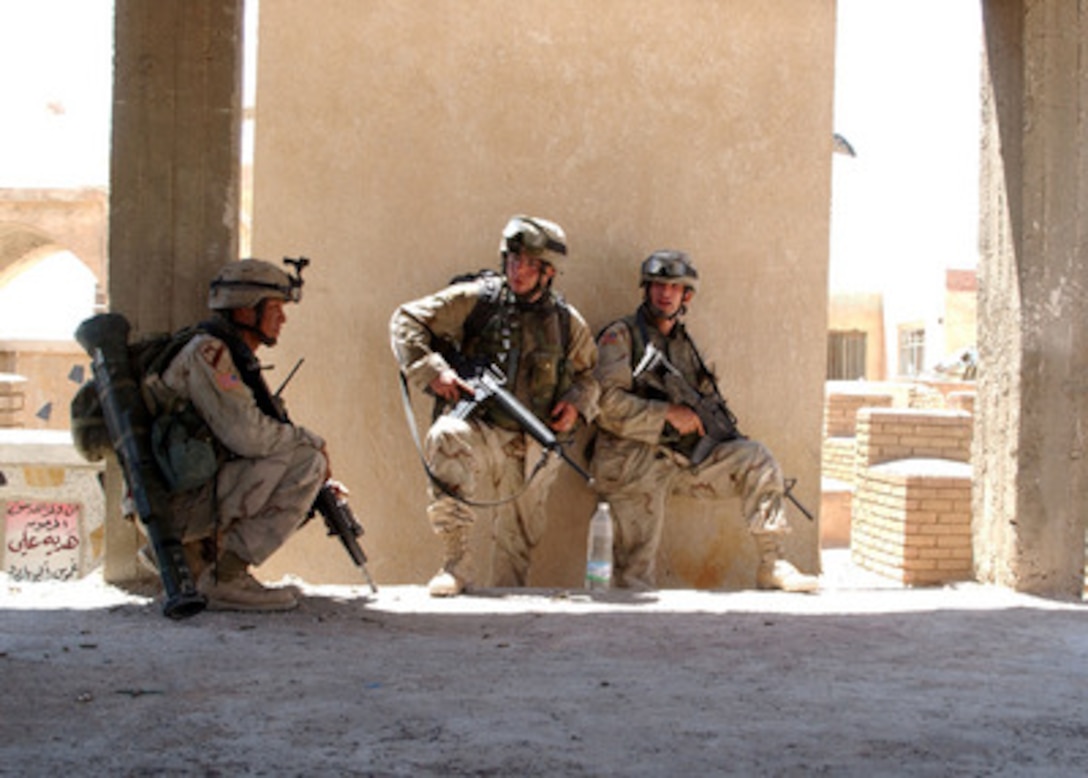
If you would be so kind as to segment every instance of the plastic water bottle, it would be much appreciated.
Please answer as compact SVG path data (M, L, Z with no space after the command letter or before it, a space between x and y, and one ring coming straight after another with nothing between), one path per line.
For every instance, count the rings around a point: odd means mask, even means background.
M613 526L609 503L600 501L589 523L585 587L590 590L608 590L611 585L613 566Z

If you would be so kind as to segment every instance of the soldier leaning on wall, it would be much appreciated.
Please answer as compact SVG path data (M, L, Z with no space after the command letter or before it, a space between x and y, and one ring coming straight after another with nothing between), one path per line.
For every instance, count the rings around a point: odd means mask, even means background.
M817 578L800 572L782 556L781 536L789 530L785 513L783 475L774 457L764 445L741 436L717 442L697 466L690 459L707 430L693 408L675 401L655 374L634 375L648 347L652 345L682 374L685 382L705 396L718 393L713 376L704 364L682 320L697 291L698 273L687 253L668 250L652 253L640 266L643 302L634 314L608 325L598 337L599 361L596 373L602 391L591 470L599 491L610 503L615 523L614 574L617 586L644 589L656 587L656 559L663 529L667 496L674 493L703 498L741 497L748 526L759 550L758 587L806 593L817 588Z
M501 273L481 274L399 307L391 317L391 343L405 382L425 389L440 399L440 412L422 444L430 479L429 521L443 542L443 564L428 584L431 596L455 596L473 583L473 571L468 551L469 535L476 518L476 495L493 486L496 499L489 505L497 512L493 526L492 586L525 586L532 552L542 535L546 520L544 503L562 460L554 456L545 462L539 442L492 403L481 403L464 419L456 415L457 401L473 393L452 363L495 367L507 377L506 389L556 434L570 434L580 418L589 423L596 414L598 390L593 374L597 354L591 331L579 313L552 291L552 281L567 255L566 237L559 225L541 218L514 216L504 228L500 245Z

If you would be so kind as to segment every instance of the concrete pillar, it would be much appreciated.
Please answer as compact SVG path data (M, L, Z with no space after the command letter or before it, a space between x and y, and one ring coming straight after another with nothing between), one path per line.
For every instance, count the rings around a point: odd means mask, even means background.
M1088 383L1088 249L1088 122L1088 61L1080 55L1088 41L1088 7L1060 0L984 0L986 71L984 75L984 130L981 184L981 252L979 306L980 371L974 452L977 479L973 502L976 573L980 580L1046 596L1079 598L1083 589L1086 489L1085 433Z
M115 64L110 198L109 309L127 315L136 333L172 330L205 316L207 283L218 267L237 256L243 44L243 0L115 0ZM138 539L132 527L118 518L119 474L112 467L108 493L105 573L108 580L124 580L137 576L133 552Z

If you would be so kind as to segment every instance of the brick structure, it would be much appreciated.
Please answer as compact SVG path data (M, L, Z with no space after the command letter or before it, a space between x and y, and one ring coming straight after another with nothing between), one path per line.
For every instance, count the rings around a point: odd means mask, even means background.
M853 485L856 462L856 439L852 437L824 438L821 454L822 474L824 478L831 478Z
M26 378L10 373L0 373L0 427L5 428L23 426L20 422L20 417L25 406L25 390Z
M977 394L975 391L955 391L948 394L946 398L947 405L950 409L966 411L973 414L974 410L975 401Z
M920 382L910 386L908 397L908 407L918 409L941 409L945 407L945 396L938 387L925 383Z
M822 450L822 476L853 484L856 464L856 421L858 412L865 407L892 407L894 399L892 393L877 391L834 382L828 384L825 397L824 416L824 435Z
M855 564L908 585L933 585L973 579L971 520L971 467L968 463L937 459L905 459L871 467L861 473L854 498L851 534L851 558Z
M863 408L876 407L891 407L894 399L892 393L867 390L856 390L852 391L829 387L825 396L824 419L824 438L836 438L840 437L853 438L855 433L857 413Z
M964 411L897 408L864 408L858 412L855 470L856 478L861 478L868 467L895 460L913 458L930 458L951 460L957 462L970 462L973 420L972 415Z

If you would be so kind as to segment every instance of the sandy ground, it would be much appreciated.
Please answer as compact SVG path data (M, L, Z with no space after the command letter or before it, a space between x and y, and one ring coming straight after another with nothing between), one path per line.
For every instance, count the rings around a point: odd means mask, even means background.
M79 582L23 584L0 578L0 775L322 775L667 776L710 775L796 776L1083 776L1088 768L1088 614L1084 605L1052 602L978 585L909 590L857 573L840 557L826 559L822 591L816 595L675 590L643 595L554 590L494 590L452 600L431 600L422 587L385 587L375 596L363 587L301 586L307 595L299 610L284 614L205 613L177 623L163 617L155 599L105 585L95 574Z

